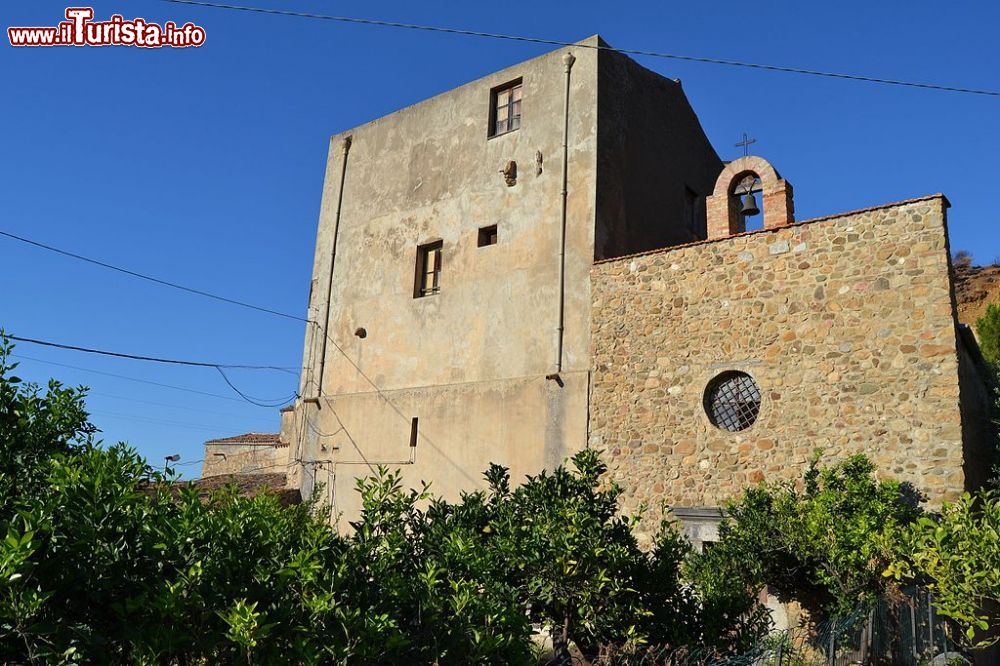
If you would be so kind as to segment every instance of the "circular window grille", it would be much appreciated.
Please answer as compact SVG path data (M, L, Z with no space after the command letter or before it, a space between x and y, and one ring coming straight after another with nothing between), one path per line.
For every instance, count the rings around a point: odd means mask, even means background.
M710 382L705 393L705 409L712 424L721 429L733 432L744 430L753 425L759 414L761 402L761 391L755 380L748 374L736 371L730 371L719 375Z

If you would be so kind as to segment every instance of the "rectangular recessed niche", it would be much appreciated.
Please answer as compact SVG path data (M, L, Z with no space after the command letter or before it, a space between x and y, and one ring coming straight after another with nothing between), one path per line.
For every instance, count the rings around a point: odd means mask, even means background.
M484 247L497 244L498 240L498 229L497 224L478 229L478 247Z

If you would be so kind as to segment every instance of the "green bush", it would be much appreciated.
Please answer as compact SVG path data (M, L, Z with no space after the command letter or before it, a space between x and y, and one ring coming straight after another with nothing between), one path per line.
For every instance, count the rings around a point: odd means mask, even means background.
M983 316L978 319L975 325L981 351L985 360L995 369L1000 365L1000 307L996 304L989 304Z
M488 489L449 503L402 487L399 473L383 469L358 484L364 508L349 537L336 534L322 517L329 512L310 503L285 508L274 496L243 497L233 487L202 498L195 489L154 470L127 445L100 446L83 405L85 391L51 383L47 392L14 378L5 345L0 350L0 457L3 467L0 501L0 661L42 663L333 663L416 664L531 663L536 658L532 635L537 626L551 631L559 658L568 659L570 642L591 654L607 643L631 650L649 641L674 644L697 636L696 609L678 574L687 547L672 525L664 523L651 553L640 551L631 529L634 521L618 514L618 488L603 485L604 465L592 450L576 455L572 464L532 477L512 491L508 471L495 465L486 474Z
M802 491L793 484L762 485L751 489L727 506L718 544L693 562L693 575L706 595L705 603L712 607L719 598L718 630L724 634L733 604L728 597L747 587L758 589L766 585L784 601L796 600L808 610L814 622L845 613L894 592L896 585L882 574L891 563L903 557L906 548L901 535L923 515L918 496L908 485L875 477L875 466L863 455L855 455L828 467L820 468L816 457L805 474Z
M961 629L963 639L971 646L985 647L997 642L996 628L1000 625L1000 492L984 491L976 495L965 494L954 503L945 504L939 517L923 517L906 532L907 557L898 559L886 573L897 579L922 582L932 591L934 607L940 615L950 618Z
M695 555L671 521L662 521L649 550L640 549L633 532L637 519L619 512L619 491L596 451L582 451L566 465L530 477L513 489L508 469L493 465L485 474L486 488L449 503L423 490L404 490L399 472L383 469L357 483L363 509L350 534L338 535L325 520L329 509L309 502L286 508L274 496L243 497L232 487L201 498L196 489L154 470L127 445L101 446L84 408L85 391L50 383L47 392L16 379L6 343L0 350L0 662L65 663L525 664L538 660L532 635L541 629L551 634L556 662L569 663L573 646L588 658L612 655L618 664L669 654L734 655L760 644L770 631L770 617L757 598L766 583L784 598L800 600L819 618L853 608L893 589L895 578L881 575L891 562L910 562L902 534L929 554L913 556L913 571L937 582L943 612L978 628L994 620L972 612L968 596L996 601L993 578L972 576L961 564L965 549L997 571L995 514L977 513L979 550L963 542L959 527L973 515L961 504L938 525L925 516L905 485L876 478L874 466L861 455L821 469L814 462L801 485L761 485L728 506L717 546Z

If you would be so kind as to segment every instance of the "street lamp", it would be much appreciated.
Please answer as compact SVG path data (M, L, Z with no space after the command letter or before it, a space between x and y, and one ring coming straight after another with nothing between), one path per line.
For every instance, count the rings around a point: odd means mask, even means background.
M165 475L167 472L167 468L169 463L179 461L181 457L180 454L175 454L171 455L165 456L164 473Z

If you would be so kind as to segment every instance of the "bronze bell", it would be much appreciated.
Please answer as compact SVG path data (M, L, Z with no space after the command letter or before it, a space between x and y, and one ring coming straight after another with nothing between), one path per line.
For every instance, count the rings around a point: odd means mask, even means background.
M756 215L760 213L756 200L752 192L747 192L743 199L741 211L741 215L745 217Z

